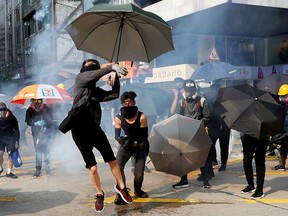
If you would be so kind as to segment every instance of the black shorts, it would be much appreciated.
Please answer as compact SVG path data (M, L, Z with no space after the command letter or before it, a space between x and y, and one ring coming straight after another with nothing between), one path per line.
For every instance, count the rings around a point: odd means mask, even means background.
M12 151L16 150L15 149L15 139L11 138L12 139L6 139L0 138L0 151L5 151L5 148L7 152Z
M114 153L112 150L111 146L105 134L99 125L95 124L91 124L87 125L83 125L75 127L71 130L73 139L81 153L84 160L86 164L86 168L89 168L97 164L93 151L94 146L98 151L99 151L103 158L105 162L110 162L116 160Z

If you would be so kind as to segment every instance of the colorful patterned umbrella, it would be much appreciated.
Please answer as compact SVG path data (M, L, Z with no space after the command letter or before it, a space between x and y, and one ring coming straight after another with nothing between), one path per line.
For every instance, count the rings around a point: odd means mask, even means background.
M24 105L26 102L26 100L35 99L44 99L46 104L50 104L61 103L66 102L73 99L66 91L58 87L50 85L44 84L34 84L36 85L31 85L27 86L20 90L16 96L14 96L10 103L15 103Z

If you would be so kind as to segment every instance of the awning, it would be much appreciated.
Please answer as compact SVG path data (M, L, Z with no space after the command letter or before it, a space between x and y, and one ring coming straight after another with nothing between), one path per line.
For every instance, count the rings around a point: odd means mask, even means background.
M271 7L232 3L225 3L220 5L199 11L183 17L172 20L168 22L173 28L173 35L191 34L212 35L235 36L245 37L266 38L284 35L288 35L288 9Z

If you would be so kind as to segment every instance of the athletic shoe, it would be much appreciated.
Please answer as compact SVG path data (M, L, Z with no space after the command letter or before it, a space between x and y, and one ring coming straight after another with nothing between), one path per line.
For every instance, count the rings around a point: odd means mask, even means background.
M6 172L6 177L14 179L19 178L11 172L8 174Z
M173 185L171 186L176 189L189 187L188 181L186 180L182 180L184 181L181 181Z
M281 165L277 165L272 169L274 170L285 171L285 166Z
M213 161L212 164L213 169L218 168L218 162L217 161Z
M115 190L121 197L126 203L131 204L133 200L132 199L132 198L129 193L127 188L126 187L123 189L121 189L118 185L117 183L114 187Z
M1 168L0 171L0 176L3 171L3 168Z
M225 164L221 164L220 168L218 170L219 172L227 170L226 169L226 165Z
M211 189L212 187L208 181L204 181L202 188L205 189Z
M142 198L148 198L148 194L142 190L140 188L139 190L135 190L134 193L137 197Z
M266 196L265 195L263 192L259 191L256 190L255 192L251 197L251 199L260 199Z
M241 191L242 194L246 194L255 192L255 187L253 186L248 186L250 185L247 186L243 189Z
M121 198L120 194L117 194L114 200L114 203L117 205L123 205L128 204Z
M95 208L96 212L101 212L104 208L104 193L102 190L103 194L97 194L95 197L96 201L95 199Z
M33 176L35 177L35 178L40 176L41 175L41 171L40 170L36 170L36 171Z

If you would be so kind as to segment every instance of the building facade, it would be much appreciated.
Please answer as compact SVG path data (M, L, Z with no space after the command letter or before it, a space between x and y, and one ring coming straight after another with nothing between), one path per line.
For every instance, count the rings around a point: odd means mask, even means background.
M191 0L125 0L5 0L0 2L0 65L1 73L8 72L20 81L28 78L37 76L42 77L48 74L56 74L60 71L65 71L76 74L84 58L96 57L88 53L81 52L76 49L73 42L65 30L65 26L82 13L94 4L103 3L121 4L131 2L133 2L146 10L156 13L169 23L172 27L175 50L161 56L150 63L151 67L157 68L170 66L181 65L185 68L191 68L182 65L186 64L197 65L206 61L212 49L215 48L222 60L238 66L242 65L255 66L266 66L279 64L279 60L277 54L281 41L286 39L287 35L283 35L271 37L243 36L206 33L200 33L190 32L189 29L193 29L189 16L196 14L225 3L235 3L245 5L255 5L276 8L282 8L287 9L288 5L287 1L275 0L268 0L264 1L260 0ZM107 63L105 60L98 58L101 63ZM264 25L263 23L259 22L259 26Z

